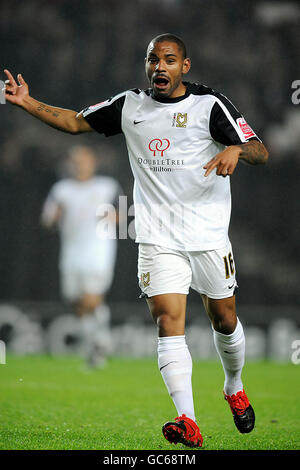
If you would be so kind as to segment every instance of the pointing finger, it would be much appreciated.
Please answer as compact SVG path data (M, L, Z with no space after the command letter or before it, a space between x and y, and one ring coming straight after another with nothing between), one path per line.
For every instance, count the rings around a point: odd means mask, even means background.
M216 161L216 159L214 156L210 161L206 163L206 164L203 168L205 169L209 167L211 165Z
M217 168L218 162L216 161L212 162L211 162L203 167L205 168L203 169L206 169L206 171L204 175L205 177L209 175L216 166Z
M16 83L12 74L6 69L4 69L4 72L9 80L10 84L13 85L15 84L16 86Z

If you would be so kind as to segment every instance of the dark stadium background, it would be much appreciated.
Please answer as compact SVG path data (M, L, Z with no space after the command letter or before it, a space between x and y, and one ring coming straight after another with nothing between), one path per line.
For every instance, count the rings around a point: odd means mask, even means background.
M230 232L237 264L239 288L237 296L240 313L246 325L267 328L274 320L279 321L279 334L285 326L289 331L299 326L300 276L299 184L300 166L300 106L292 102L292 83L299 78L300 14L299 2L220 0L138 0L134 1L96 0L34 0L5 2L0 0L0 64L15 74L21 72L29 85L32 96L41 101L57 106L78 110L132 87L148 87L144 71L145 48L152 37L163 32L171 32L183 37L193 66L187 79L205 84L225 94L238 107L269 149L270 159L266 167L252 167L240 164L232 179L233 208ZM1 105L0 148L0 306L14 305L33 318L46 324L66 310L60 301L57 262L59 241L57 233L46 233L39 225L41 206L50 187L63 173L63 160L69 147L77 143L87 143L95 148L101 160L101 172L117 177L131 205L133 181L123 136L108 139L97 134L75 137L55 131L18 109L7 104ZM138 299L139 293L136 276L137 247L132 239L119 240L117 266L113 285L108 297L116 325L128 320L150 323L145 302ZM190 291L188 323L202 321L208 326L198 295ZM3 323L0 332L7 342L12 333ZM6 80L2 72L0 79Z

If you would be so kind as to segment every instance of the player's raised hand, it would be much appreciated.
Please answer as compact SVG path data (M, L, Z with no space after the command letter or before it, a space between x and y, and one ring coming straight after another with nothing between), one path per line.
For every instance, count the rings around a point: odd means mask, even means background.
M15 105L22 106L25 98L29 95L29 91L28 86L20 73L17 77L18 84L11 73L6 69L4 71L5 75L6 73L7 79L5 82L5 89L4 87L6 101L7 101Z
M204 175L206 178L216 167L216 175L225 177L229 175L232 175L235 169L239 159L239 156L241 152L241 148L237 146L229 146L223 151L219 153L213 158L203 167L206 171Z

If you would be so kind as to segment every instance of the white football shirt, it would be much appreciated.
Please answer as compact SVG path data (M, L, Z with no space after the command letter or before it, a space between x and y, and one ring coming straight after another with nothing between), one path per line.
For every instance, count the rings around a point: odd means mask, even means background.
M85 181L78 181L74 179L64 179L54 184L50 191L43 208L42 218L51 220L53 212L60 208L62 212L62 216L59 222L59 227L61 239L60 264L61 269L96 271L103 269L103 264L113 262L116 249L116 237L110 237L112 233L107 223L102 225L103 230L99 230L101 217L106 217L107 211L114 206L122 192L118 182L113 178L106 176L97 176ZM113 230L115 226L113 221L111 221Z
M151 90L144 91L136 89L126 91L104 102L83 109L83 116L95 130L108 136L123 132L125 137L131 166L135 181L134 190L136 242L154 244L185 251L203 251L221 248L227 244L231 209L230 179L217 176L215 171L205 178L203 166L213 157L228 146L244 143L252 139L259 140L244 118L226 97L205 86L184 82L187 87L185 95L179 98L153 99Z

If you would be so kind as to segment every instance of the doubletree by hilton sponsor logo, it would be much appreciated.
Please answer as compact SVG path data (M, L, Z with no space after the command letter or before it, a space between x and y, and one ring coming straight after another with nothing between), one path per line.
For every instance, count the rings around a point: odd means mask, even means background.
M168 151L171 147L171 143L169 139L165 138L155 138L150 141L148 145L148 149L152 154L152 158L138 157L137 161L140 166L144 169L149 170L156 172L169 172L180 169L184 166L184 159L176 159L168 157Z
M160 152L160 156L163 157L165 151L170 147L170 143L169 139L160 139L156 138L158 139L152 139L149 144L149 150L153 152L153 156L155 157L157 153L159 154Z

